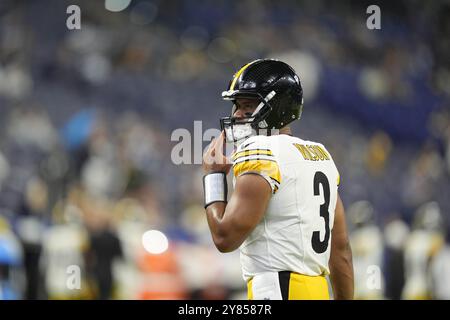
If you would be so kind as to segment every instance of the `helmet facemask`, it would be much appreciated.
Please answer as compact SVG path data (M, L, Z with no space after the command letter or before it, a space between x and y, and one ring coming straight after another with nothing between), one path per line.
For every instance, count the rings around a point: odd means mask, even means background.
M235 95L235 92L226 91L222 93L222 97L226 100L230 100L235 102L236 98L245 98L256 99L260 101L252 115L245 117L235 117L233 116L236 110L236 106L234 102L233 106L231 116L222 118L220 120L221 126L221 130L225 132L226 142L237 143L242 140L261 133L264 130L268 131L268 126L265 120L272 110L272 108L269 101L275 96L276 92L272 91L264 97L257 93L254 93L250 95Z

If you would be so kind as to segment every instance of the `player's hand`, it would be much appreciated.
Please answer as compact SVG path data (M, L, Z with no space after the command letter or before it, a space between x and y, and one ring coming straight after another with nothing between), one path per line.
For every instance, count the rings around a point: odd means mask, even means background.
M203 167L205 174L213 172L223 172L227 175L233 163L224 155L223 151L225 142L224 137L224 132L222 132L219 137L215 138L210 144L207 150L203 156Z

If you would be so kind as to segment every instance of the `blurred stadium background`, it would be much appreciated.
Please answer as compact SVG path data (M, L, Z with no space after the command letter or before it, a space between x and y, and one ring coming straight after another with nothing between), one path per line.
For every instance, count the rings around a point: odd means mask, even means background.
M278 1L134 0L62 1L0 0L0 299L246 299L245 286L241 277L238 253L220 254L213 246L202 207L201 172L199 165L174 165L169 158L175 142L170 139L173 129L185 128L192 132L194 120L203 120L203 130L219 127L218 118L230 112L230 106L219 98L234 71L249 60L264 57L279 58L293 65L302 79L306 95L303 118L293 126L295 135L324 143L330 150L341 173L340 193L346 207L351 234L358 299L450 299L450 247L449 243L450 177L450 1ZM381 30L366 29L366 8L373 3L381 7ZM66 8L74 3L81 8L81 30L66 29ZM73 274L69 266L80 267L81 284L67 282ZM375 277L380 272L379 287Z

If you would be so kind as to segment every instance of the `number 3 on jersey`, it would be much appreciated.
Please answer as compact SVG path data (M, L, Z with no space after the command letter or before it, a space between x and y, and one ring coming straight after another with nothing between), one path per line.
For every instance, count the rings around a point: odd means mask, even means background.
M319 171L315 173L313 185L314 189L314 196L320 196L320 185L322 185L323 192L324 202L320 207L320 216L324 219L325 225L325 236L323 241L320 240L320 231L315 231L313 232L311 241L313 250L319 254L326 252L328 245L330 236L329 215L330 189L329 183L326 175L322 172Z

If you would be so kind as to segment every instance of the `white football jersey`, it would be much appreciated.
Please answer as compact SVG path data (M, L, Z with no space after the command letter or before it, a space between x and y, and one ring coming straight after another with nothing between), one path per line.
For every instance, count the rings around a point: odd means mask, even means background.
M338 188L340 177L337 169L329 153L322 144L282 134L271 136L253 136L241 143L233 155L233 185L239 176L248 173L260 174L270 185L273 193L264 217L240 247L240 256L244 280L248 280L259 273L279 271L291 271L310 276L327 275L329 271L328 263L330 255L331 231L333 227Z
M405 265L405 284L402 293L402 299L409 300L417 300L430 299L431 295L430 278L431 278L430 269L430 262L435 255L444 246L444 239L441 233L433 231L418 229L411 233L406 241L404 253Z

